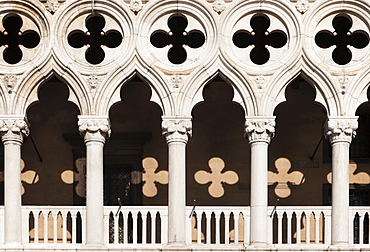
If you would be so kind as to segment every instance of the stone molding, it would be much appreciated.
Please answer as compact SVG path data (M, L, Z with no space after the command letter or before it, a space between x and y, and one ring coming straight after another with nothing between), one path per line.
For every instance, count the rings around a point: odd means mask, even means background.
M167 142L167 144L169 144L173 142L182 142L186 144L188 140L192 135L192 123L191 118L187 118L185 117L181 118L175 117L162 117L162 133L165 138Z
M356 130L358 127L358 123L357 118L359 117L330 117L332 118L328 118L325 124L324 129L325 135L332 145L335 143L340 142L346 142L350 144L352 140L355 136L356 134Z
M269 144L275 133L275 117L248 117L246 118L245 129L245 135L248 139L250 144L257 142L264 142L268 144Z
M109 138L111 133L110 125L110 121L107 117L93 116L79 116L78 127L80 128L78 128L80 135L84 138L85 144L89 142L98 142L105 143L105 140Z
M18 142L22 144L25 137L29 136L29 128L27 120L22 116L4 116L0 118L0 129L1 139L3 143L7 142L8 141L14 141Z

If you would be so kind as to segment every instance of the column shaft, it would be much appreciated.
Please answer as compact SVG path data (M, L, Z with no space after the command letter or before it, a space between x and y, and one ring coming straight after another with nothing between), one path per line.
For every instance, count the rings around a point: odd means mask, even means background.
M86 219L87 235L86 240L87 244L103 245L104 241L104 227L103 218L104 214L103 193L103 150L104 144L100 142L91 142L86 143L86 169Z
M20 167L21 149L21 143L16 141L5 141L4 144L4 211L5 239L5 243L11 243L22 244L22 221L21 198L21 171Z
M186 143L180 142L172 142L168 144L169 156L169 162L168 166L169 174L169 181L168 188L169 192L168 205L168 225L169 243L185 243L186 237L185 229L186 225L186 179L185 181L186 175L185 159L186 151Z
M268 161L268 144L265 142L256 142L251 144L251 189L250 214L251 218L250 227L251 228L250 241L252 244L256 244L260 243L265 244L267 243L267 212L268 198L267 200L268 192L267 181Z
M349 167L349 151L350 143L356 134L355 130L358 128L357 117L348 118L342 117L330 117L325 124L325 130L326 136L329 140L332 146L332 202L331 239L332 245L346 247L349 245Z
M332 220L331 224L332 234L332 244L349 244L349 170L349 148L350 144L346 142L337 142L332 145Z
M80 134L84 139L86 146L86 245L90 247L100 247L104 246L104 238L106 234L104 232L104 196L103 191L104 187L103 178L104 175L103 170L103 150L105 141L110 135L110 123L108 118L99 116L79 116L79 120L78 125Z
M268 194L268 147L271 139L274 135L275 129L275 117L246 117L246 135L248 138L251 149L251 186L250 199L251 197L250 206L250 241L251 245L259 247L259 246L263 247L267 246L268 240L268 225L267 220Z
M185 245L186 241L186 146L188 139L191 135L191 118L162 117L163 120L162 125L163 135L165 136L168 146L169 163L168 164L169 178L168 191L168 241L169 245Z

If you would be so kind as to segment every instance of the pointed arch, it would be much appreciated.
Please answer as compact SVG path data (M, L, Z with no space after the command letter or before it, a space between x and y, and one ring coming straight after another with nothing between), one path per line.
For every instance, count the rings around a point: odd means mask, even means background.
M104 84L101 85L105 87L101 92L99 98L96 103L97 113L103 115L109 115L109 111L112 106L116 103L121 101L120 93L123 86L136 76L137 76L146 83L147 83L150 88L152 92L151 100L159 105L162 111L163 115L171 115L175 112L175 107L174 102L167 84L168 81L163 78L163 76L152 70L147 68L144 64L134 64L136 63L130 65L130 69L125 69L126 71L119 69L114 73L112 73L112 77L106 80Z
M367 70L360 74L348 84L348 88L347 92L352 95L350 96L349 97L348 102L346 105L346 110L349 116L355 115L356 111L360 105L364 103L369 101L370 97L369 98L368 94L370 83L370 71L368 68Z
M91 103L88 92L85 90L84 86L78 76L69 69L61 67L55 63L54 59L51 57L48 62L41 69L35 68L27 75L27 78L22 79L19 85L19 89L15 91L17 95L10 107L9 113L18 114L25 114L29 106L33 103L38 101L38 90L42 85L54 76L56 76L69 88L69 96L68 100L74 103L78 107L81 114L89 114L91 110Z
M186 88L184 91L183 99L180 101L179 114L184 115L190 116L194 106L200 102L204 101L202 94L203 89L205 85L213 80L216 76L220 76L223 80L233 88L234 94L233 101L240 104L244 111L245 115L251 116L256 115L258 110L257 105L257 100L253 92L248 78L227 65L214 63L207 71L202 70L198 71L196 75L191 76L184 85Z
M290 69L275 78L273 85L270 85L268 90L265 92L271 95L266 95L262 104L262 110L264 114L268 115L272 115L276 107L282 102L286 101L285 92L286 88L296 77L300 75L315 89L316 93L315 102L319 103L326 109L328 116L333 116L341 114L342 108L333 84L331 78L323 73L317 69L313 69L309 67L304 64L300 64L294 69Z

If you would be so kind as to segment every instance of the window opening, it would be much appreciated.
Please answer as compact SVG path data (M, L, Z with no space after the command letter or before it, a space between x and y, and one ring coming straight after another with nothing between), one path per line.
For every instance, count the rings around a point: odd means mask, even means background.
M369 35L365 31L359 30L353 32L349 31L353 24L352 19L347 15L342 15L340 14L333 18L332 25L335 31L333 32L326 30L320 31L315 37L315 41L318 46L325 49L330 47L334 45L335 47L332 53L332 58L334 62L340 65L344 65L350 62L352 58L352 54L350 48L352 46L358 49L361 49L367 46L369 42Z
M85 55L87 61L92 64L98 64L102 62L105 57L105 53L102 46L106 46L110 48L116 48L121 44L122 40L122 36L118 31L114 30L109 30L106 32L103 31L106 22L103 16L96 14L94 14L87 17L85 25L87 29L87 33L80 30L75 30L70 33L68 37L68 42L72 47L76 48L80 48L86 45L87 49Z
M2 32L0 32L0 46L4 46L6 48L3 52L3 57L6 62L10 64L15 64L21 61L23 54L21 49L21 45L27 48L34 48L40 43L40 38L39 34L35 31L31 30L27 30L22 33L21 29L23 25L23 19L18 15L13 13L11 14L7 14L3 19L3 27L6 29Z
M169 61L174 64L181 64L185 62L187 58L187 53L185 49L186 45L192 48L198 48L202 46L205 42L205 37L203 33L197 30L191 30L190 32L186 32L185 28L189 25L186 17L178 15L172 15L168 20L168 26L170 29L169 33L163 30L158 30L154 32L151 36L150 40L152 45L158 48L162 48L168 45L169 46L168 57Z
M239 30L235 33L233 37L233 41L234 45L240 48L245 48L251 46L253 48L250 53L250 57L253 63L260 65L265 64L269 60L270 56L268 46L271 46L275 48L280 48L284 46L287 42L287 36L284 32L279 30L275 30L271 32L268 32L268 28L270 27L270 19L265 15L257 14L252 17L250 23L253 30L250 32L246 30Z

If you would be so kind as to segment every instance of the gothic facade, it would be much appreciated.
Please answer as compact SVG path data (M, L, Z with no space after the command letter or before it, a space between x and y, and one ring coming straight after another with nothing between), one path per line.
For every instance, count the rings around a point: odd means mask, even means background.
M0 0L0 130L3 147L1 179L4 198L0 197L0 246L5 251L169 251L320 250L347 251L369 249L370 189L370 105L369 100L370 66L370 0L364 0L97 0Z

